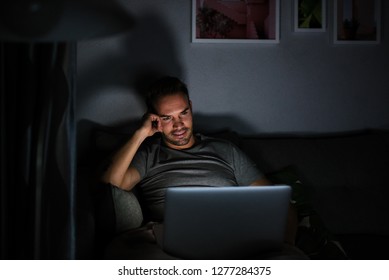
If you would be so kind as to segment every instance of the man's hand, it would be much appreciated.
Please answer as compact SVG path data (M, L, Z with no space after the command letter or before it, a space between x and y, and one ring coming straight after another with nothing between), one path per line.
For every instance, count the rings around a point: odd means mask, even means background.
M159 116L154 114L148 113L143 116L143 123L141 128L139 129L148 137L152 136L153 135L158 132L162 132L162 128Z

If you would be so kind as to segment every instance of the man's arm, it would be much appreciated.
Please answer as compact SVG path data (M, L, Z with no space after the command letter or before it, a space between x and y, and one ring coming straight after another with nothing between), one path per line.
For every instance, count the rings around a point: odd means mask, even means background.
M298 227L298 219L296 207L291 203L289 203L289 207L287 221L285 236L285 242L289 244L293 245L295 244L295 240ZM266 186L273 185L269 180L265 178L261 178L261 179L256 180L250 185L253 186Z
M133 135L119 151L115 154L109 167L104 173L102 177L102 181L113 185L125 190L131 190L140 180L140 175L138 171L133 167L129 167L134 157L140 146L146 138L155 134L156 132L161 131L161 126L157 115L150 114L146 116L144 121L142 125Z

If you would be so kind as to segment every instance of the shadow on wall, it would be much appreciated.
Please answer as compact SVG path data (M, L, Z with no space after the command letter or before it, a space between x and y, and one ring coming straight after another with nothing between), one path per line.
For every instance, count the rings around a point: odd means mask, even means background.
M95 42L85 44L85 49L81 46L79 50L79 54L92 57L94 63L86 63L88 66L82 65L84 57L79 57L79 81L78 88L81 95L80 100L81 106L83 101L94 96L100 92L105 88L113 86L135 89L137 94L144 95L145 85L159 76L169 74L181 77L182 69L178 61L176 48L173 36L171 32L162 19L157 14L149 14L135 20L135 24L132 30L127 34L106 39Z
M84 104L88 99L93 98L101 92L107 93L103 89L114 87L121 87L125 89L134 89L136 93L143 98L146 86L160 76L168 74L177 76L182 78L182 68L178 61L176 48L173 36L163 20L158 15L150 14L135 20L135 26L127 35L101 40L97 44L94 41L93 45L86 43L84 50L81 44L79 51L79 62L78 89L80 96L78 100L78 106L81 111ZM83 56L88 56L93 58L93 62L83 64Z
M160 76L167 75L172 75L182 78L182 67L178 59L178 54L173 35L164 21L158 14L146 14L135 19L134 28L127 34L97 41L91 41L80 44L78 52L78 91L76 111L78 142L78 149L82 151L87 147L90 130L81 124L82 119L111 126L122 125L129 120L137 118L145 111L144 98L147 87Z

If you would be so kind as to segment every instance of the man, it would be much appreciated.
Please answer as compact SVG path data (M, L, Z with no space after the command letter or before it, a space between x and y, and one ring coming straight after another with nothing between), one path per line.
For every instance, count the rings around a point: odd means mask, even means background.
M152 221L163 222L163 212L165 189L170 186L197 185L211 185L215 186L238 185L249 185L258 186L271 184L256 167L254 163L234 145L230 142L193 133L193 124L192 105L186 85L176 78L172 77L165 77L158 81L151 87L147 101L148 111L141 126L118 152L114 156L111 164L103 175L103 181L125 190L130 190L137 185L141 188L148 215ZM297 220L295 213L291 210L289 220L289 231L286 237L286 241L293 244Z

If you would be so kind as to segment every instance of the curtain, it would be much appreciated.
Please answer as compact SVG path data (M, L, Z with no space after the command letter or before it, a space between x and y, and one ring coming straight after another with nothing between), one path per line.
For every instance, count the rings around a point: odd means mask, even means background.
M74 120L76 60L76 43L16 43L0 42L0 115L1 183L0 214L1 222L0 239L2 259L74 259L76 255L76 150Z

